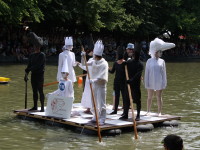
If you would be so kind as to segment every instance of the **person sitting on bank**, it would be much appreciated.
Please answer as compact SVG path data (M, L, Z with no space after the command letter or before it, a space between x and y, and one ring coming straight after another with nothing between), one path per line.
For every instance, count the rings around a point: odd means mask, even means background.
M181 137L174 134L170 134L168 135L164 138L162 142L165 149L166 150L183 150L183 141Z

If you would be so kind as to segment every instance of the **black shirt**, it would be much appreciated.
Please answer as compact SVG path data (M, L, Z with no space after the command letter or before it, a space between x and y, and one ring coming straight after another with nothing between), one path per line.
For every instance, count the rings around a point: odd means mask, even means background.
M27 68L25 70L26 73L29 73L30 71L35 74L36 73L43 73L45 70L45 64L46 60L45 55L43 52L38 52L40 53L34 53L30 55Z

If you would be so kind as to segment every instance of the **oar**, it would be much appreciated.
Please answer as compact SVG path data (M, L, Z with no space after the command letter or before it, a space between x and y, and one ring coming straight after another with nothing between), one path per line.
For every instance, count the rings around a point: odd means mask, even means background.
M58 83L58 81L54 81L56 82L46 83L48 84L43 84L43 87L50 86L48 85L53 85ZM88 74L83 74L76 76L77 78L80 77L86 76Z
M137 137L138 135L137 136L137 131L135 117L134 113L133 100L131 92L131 89L129 84L127 84L128 88L128 92L130 101L132 114L133 124L134 129L135 139L139 138ZM125 65L126 80L129 80L128 72L127 67L127 65Z
M25 110L27 107L27 80L25 83ZM27 77L27 74L26 75Z
M99 142L101 142L101 134L99 125L98 116L96 108L96 103L93 90L92 83L90 83L90 87L92 96L93 105L95 113L96 122L98 131ZM84 61L86 66L87 76L88 74L88 79L90 82L90 74L88 69L87 58L86 60L86 55L84 55ZM84 49L82 45L81 44L81 48L84 53Z

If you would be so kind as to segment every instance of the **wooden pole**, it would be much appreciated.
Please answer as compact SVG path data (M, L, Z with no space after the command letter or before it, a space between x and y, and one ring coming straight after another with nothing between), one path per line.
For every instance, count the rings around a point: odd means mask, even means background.
M59 82L57 81L49 83L43 85L43 87L49 86L50 85L57 84ZM83 74L76 76L77 78L80 77L86 76L88 74Z
M96 103L93 90L92 83L90 83L90 87L92 96L93 105L95 113L96 122L98 131L99 142L101 142L101 134L99 124L97 111L96 107ZM85 64L88 77L89 82L90 80L90 74L88 68L87 62L86 55L84 55L84 60ZM82 45L81 47L83 52L84 52L84 49Z
M25 83L25 110L27 107L27 80ZM26 75L27 77L27 74Z
M129 84L127 84L128 88L128 91L131 108L132 114L133 125L134 131L135 139L138 139L138 137L136 125L135 117L134 113L133 100L131 92L131 89ZM125 65L126 80L129 80L128 72L127 67L127 65Z

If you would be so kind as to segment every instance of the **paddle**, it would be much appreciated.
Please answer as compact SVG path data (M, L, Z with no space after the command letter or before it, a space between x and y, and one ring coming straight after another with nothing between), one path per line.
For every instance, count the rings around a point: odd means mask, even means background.
M44 87L51 85L56 84L59 82L57 81L53 82L51 82L49 83L43 84L43 88ZM83 74L76 76L77 78L80 77L86 76L88 74Z
M135 139L138 139L136 124L134 112L133 101L132 94L131 93L131 89L129 84L127 84L128 88L128 92L131 106L132 115L133 125L134 129ZM125 65L126 80L129 80L128 71L127 69L127 65Z
M25 110L27 107L27 79L25 82ZM27 78L28 80L27 76L27 72L25 75L26 80Z
M99 142L101 142L101 134L99 125L98 116L96 108L96 103L93 90L92 83L90 83L90 87L92 96L93 105L95 113L96 122L98 131ZM88 74L88 79L90 82L90 74L88 69L87 58L86 60L86 55L84 55L84 62L86 66L87 76ZM81 46L81 50L84 52L85 52L83 46L81 42L79 40L79 42Z

